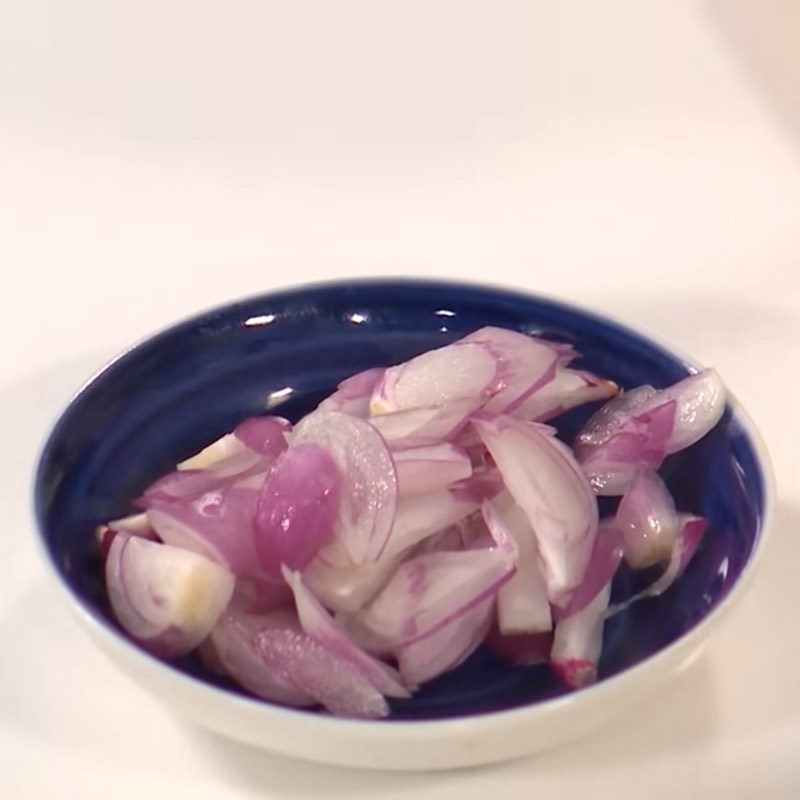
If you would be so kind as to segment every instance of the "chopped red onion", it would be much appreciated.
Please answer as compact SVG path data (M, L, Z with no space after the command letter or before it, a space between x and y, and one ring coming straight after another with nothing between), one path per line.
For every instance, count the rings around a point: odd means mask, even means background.
M263 456L248 449L219 462L208 468L201 470L179 470L168 474L158 480L146 489L142 497L134 502L143 509L150 509L155 501L187 500L198 497L210 491L227 486L231 486L256 475L260 485L274 462L272 458Z
M436 552L410 558L399 566L390 581L377 597L356 616L357 624L366 629L390 648L395 649L431 635L462 617L485 600L494 597L498 589L513 576L515 569L506 552L499 548L456 552Z
M369 416L369 409L370 399L377 384L382 380L386 370L382 368L374 368L356 374L346 379L339 384L336 391L318 405L318 411L340 411L364 419Z
M610 581L594 598L591 602L580 611L556 623L550 659L554 670L561 680L569 687L575 689L593 682L597 679L597 665L602 647L603 627L611 590Z
M497 498L483 503L483 516L494 537L500 542L508 539L513 545L513 555L517 570L515 575L499 589L497 601L499 630L504 634L534 633L548 631L553 627L546 583L533 529L526 514L506 491Z
M291 426L288 420L277 416L257 416L246 419L235 428L233 435L252 451L276 459L287 447L286 435L290 432Z
M299 623L293 611L280 611L265 615L249 615L227 610L212 631L210 642L213 654L212 660L219 665L244 688L261 698L293 706L306 706L315 704L317 700L312 693L302 691L290 677L284 675L281 670L266 663L256 642L256 636L263 631L274 629L301 635Z
M580 582L589 559L598 523L597 504L585 476L569 450L535 423L526 423L507 417L475 416L474 424L498 466L510 494L526 513L536 535L538 551L542 561L550 600L557 603Z
M518 408L553 379L558 365L566 363L577 355L569 347L510 330L490 326L479 329L460 341L483 345L495 357L502 382L501 388L492 395L483 406L485 411L495 413L510 413Z
M484 499L495 494L501 487L497 480L496 473L481 475L477 475L446 488L400 498L398 504L391 536L384 557L398 556L429 536L453 525L479 509Z
M387 716L389 711L387 702L380 693L349 660L340 657L322 645L314 638L296 631L285 629L266 629L256 636L256 645L261 658L268 669L313 697L335 715L366 718L378 718Z
M707 528L707 522L704 518L686 514L680 514L678 522L680 533L674 544L667 567L660 577L649 587L624 601L609 608L607 616L612 616L624 610L634 603L644 598L657 596L663 593L681 576L696 552Z
M371 415L376 416L394 412L444 406L451 402L476 398L487 398L500 389L497 358L488 347L463 340L458 343L428 351L400 365L388 368L383 377L374 389L370 403Z
M590 372L559 367L553 379L535 392L512 413L515 418L544 422L574 407L595 401L612 397L620 390L614 382L600 378Z
M293 569L302 569L312 561L319 551L333 536L338 515L344 477L330 453L318 444L302 443L293 446L281 455L263 486L256 509L254 530L256 550L265 569L277 576L284 564Z
M286 433L292 428L288 420L275 416L262 416L245 419L230 433L213 442L191 457L177 464L177 470L207 470L236 456L255 453L270 456L274 460L286 447Z
M604 520L599 524L592 551L582 582L572 593L568 603L562 608L558 606L553 606L553 617L560 621L580 612L589 605L605 586L610 584L621 562L623 554L623 538L618 524L613 520Z
M304 631L310 636L325 645L329 651L350 662L381 694L392 697L409 697L410 693L400 680L400 676L389 666L375 659L359 648L337 624L328 612L305 586L299 573L290 571L284 568L284 576L294 593L299 620Z
M726 401L726 391L719 375L714 369L705 369L663 390L662 398L676 401L677 406L674 425L667 447L667 454L675 453L688 447L706 435L720 420L724 412Z
M221 437L190 457L176 465L178 470L205 470L234 457L250 452L248 446L237 436L232 432Z
M155 654L168 658L184 655L199 645L208 635L230 599L234 586L233 576L217 564L194 553L124 533L117 533L110 545L105 570L106 586L114 615L127 632Z
M299 422L294 430L291 441L292 448L302 444L315 444L327 449L343 476L338 513L332 541L323 549L327 562L347 565L368 563L378 560L385 548L393 525L397 492L397 479L391 455L383 439L371 425L364 421L340 412L315 411Z
M383 438L395 448L407 448L434 445L439 442L453 440L461 434L469 422L470 415L481 407L483 401L479 398L464 398L455 400L441 406L430 406L392 412L370 417L369 421L379 432Z
M315 595L331 610L350 613L356 612L372 599L387 583L400 561L400 556L393 557L384 555L379 561L367 564L342 566L329 564L322 558L317 558L308 565L303 572L303 579Z
M161 540L168 544L201 554L225 566L237 576L244 576L259 579L269 579L269 575L260 562L255 547L253 523L259 496L258 490L226 486L217 490L210 491L195 499L165 500L156 499L151 501L147 514L149 521Z
M121 532L158 542L158 537L149 522L145 512L110 521L106 524L98 525L95 530L95 536L100 546L102 560L105 562L112 540L117 533Z
M670 558L675 542L681 532L680 520L673 500L665 484L653 470L643 470L636 475L624 493L617 510L616 519L623 538L625 559L632 568L641 569Z
M418 685L438 676L458 666L478 648L486 636L493 617L493 600L490 596L464 614L427 636L397 649L395 653L401 675L405 681L411 685Z
M399 495L412 495L445 487L454 482L468 478L472 475L472 466L469 456L461 449L450 443L440 444L394 451L392 454L397 474Z
M648 386L641 386L610 401L589 420L577 437L576 453L598 494L611 495L622 494L638 470L644 468L657 469L665 456L689 446L707 434L718 422L724 411L726 399L724 386L715 370L707 369L660 391Z
M611 496L622 494L635 475L642 469L656 469L666 455L667 444L673 428L676 409L676 401L669 401L650 409L644 410L629 418L609 439L597 446L587 446L583 444L583 434L579 435L579 444L576 451L582 467L589 478L593 489L598 495Z

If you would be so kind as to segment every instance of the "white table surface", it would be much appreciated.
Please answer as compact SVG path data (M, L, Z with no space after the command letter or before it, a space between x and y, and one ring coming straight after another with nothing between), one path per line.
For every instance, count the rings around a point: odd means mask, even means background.
M14 798L319 798L323 797L794 798L800 796L800 638L797 617L800 558L800 428L798 424L800 297L800 8L793 0L546 2L385 2L209 3L33 0L0 5L0 414L6 457L0 461L0 502L6 514L0 544L0 796ZM557 752L487 769L436 774L384 775L295 763L222 740L176 720L96 651L48 585L34 550L28 499L33 458L48 422L78 384L116 350L175 319L228 298L311 279L382 274L448 276L512 284L586 303L647 327L720 370L762 429L774 460L780 492L775 534L756 580L701 660L635 715Z

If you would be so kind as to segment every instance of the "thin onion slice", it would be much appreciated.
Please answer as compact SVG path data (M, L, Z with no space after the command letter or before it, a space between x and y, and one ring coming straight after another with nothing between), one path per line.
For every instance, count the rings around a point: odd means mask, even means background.
M587 606L580 611L556 623L552 648L550 656L552 666L557 675L569 688L576 689L596 681L597 677L597 666L602 647L604 619L610 596L611 586L610 581L594 598Z
M443 489L400 498L390 538L384 556L390 558L399 555L430 536L457 523L479 509L483 500L496 494L501 486L495 473L474 476Z
M310 636L323 644L332 652L352 664L353 668L362 674L383 695L393 697L409 697L410 693L402 683L398 674L389 666L375 659L359 648L338 625L328 612L305 586L299 573L284 568L283 572L285 580L293 590L299 619L303 630Z
M541 426L505 417L475 416L474 424L497 465L510 494L526 513L537 538L538 551L544 566L549 599L556 603L580 583L590 555L598 523L597 504L586 478L569 450Z
M376 428L384 439L395 449L435 445L440 442L454 440L461 435L468 423L471 414L479 409L484 402L481 398L468 397L454 400L440 406L426 406L377 415L369 418L369 422Z
M206 469L199 470L191 469L177 470L162 477L149 486L141 497L134 501L135 505L146 510L152 507L156 501L178 501L196 498L208 492L236 484L255 476L261 484L275 460L246 448L246 450L217 463Z
M493 598L489 597L457 619L428 636L397 649L395 653L401 675L406 682L412 685L422 684L460 665L478 648L485 638L492 621L494 608Z
M285 435L291 427L287 419L275 416L260 416L246 419L237 426L232 433L227 434L207 446L191 457L177 464L177 470L206 470L233 457L248 453L257 453L274 458L287 447Z
M653 407L642 410L629 418L609 439L598 446L586 447L582 433L576 451L582 467L589 479L593 489L598 495L613 496L622 494L638 472L643 469L657 469L666 455L668 442L673 429L677 405L673 399Z
M225 566L237 576L269 580L270 576L261 564L256 551L253 530L253 522L260 493L253 489L228 486L221 489L210 491L197 498L180 500L153 500L147 514L150 523L163 542L198 553Z
M236 456L251 452L245 443L233 433L229 433L216 440L193 455L177 464L177 471L190 471L205 470Z
M292 569L303 569L314 559L318 552L334 535L345 478L328 450L316 443L300 443L293 446L281 455L266 480L260 494L254 521L255 546L262 564L267 571L279 577L283 564Z
M377 416L389 413L431 407L442 407L454 401L477 398L486 399L499 389L498 360L490 349L480 344L463 341L428 351L399 365L388 368L373 392L370 404L371 416Z
M339 383L337 390L319 404L318 411L339 411L365 420L369 415L370 398L376 386L383 378L386 371L385 368L372 368L356 374Z
M719 421L725 409L726 395L724 385L714 369L706 369L660 391L648 386L641 386L610 401L588 421L577 437L576 450L579 460L590 476L597 493L608 495L621 494L640 468L657 469L665 456L688 447L706 435Z
M384 697L360 671L353 668L352 662L337 655L314 638L304 633L285 629L266 629L255 636L255 644L266 667L302 691L308 693L335 715L362 718L380 718L388 715L389 707Z
M496 357L502 387L482 405L484 410L491 413L512 413L551 381L555 376L557 367L568 362L577 355L569 347L511 330L487 326L465 337L461 342L480 344Z
M606 585L610 584L622 560L623 554L623 538L616 520L604 520L599 525L591 556L581 583L572 593L568 603L563 607L553 606L553 615L556 620L563 620L580 612L590 604Z
M400 561L399 557L384 556L379 561L360 565L331 565L321 558L314 559L303 571L303 580L327 608L337 612L354 613L374 598L387 582Z
M482 512L487 525L498 541L508 540L513 543L513 554L517 570L515 575L499 589L497 601L499 631L504 634L535 633L548 631L553 627L547 589L534 533L527 515L508 493L504 492L494 500L484 502Z
M524 402L515 409L513 414L516 418L540 422L545 422L573 408L587 403L609 398L617 394L619 387L612 381L603 379L590 372L572 369L559 366L553 379L536 391Z
M253 694L264 699L292 706L312 706L318 701L312 694L300 690L294 681L266 663L256 643L256 635L267 630L281 630L299 634L300 630L296 615L293 611L275 611L269 614L253 615L233 610L224 613L212 632L204 657L222 669L243 687Z
M659 578L647 588L622 602L613 606L608 609L607 616L613 616L640 600L661 595L680 577L694 556L701 542L707 527L707 522L704 518L682 513L679 517L679 526L681 531L674 545L670 559L665 570Z
M515 569L506 552L500 548L493 548L458 552L436 552L410 558L398 567L393 577L379 595L355 617L355 623L368 631L390 649L395 649L431 635L462 617L488 598L493 598L500 587L513 576Z
M377 561L383 552L392 529L397 493L397 479L391 455L384 441L375 429L366 422L339 412L315 411L300 421L294 429L291 442L292 447L304 444L315 444L327 449L343 477L333 538L322 550L328 563L357 565Z
M234 586L233 576L218 565L197 554L124 533L118 533L112 541L106 562L106 585L111 605L117 620L130 635L157 655L172 658L184 655L199 645L209 634L231 597Z
M472 474L472 466L469 456L460 448L450 443L443 443L435 445L398 450L392 453L397 474L399 495L412 495L445 487L452 483L469 478Z
M680 520L670 493L658 474L650 470L643 470L636 475L624 493L617 510L616 519L623 538L625 559L632 568L639 569L653 565L670 558L676 541L681 532Z

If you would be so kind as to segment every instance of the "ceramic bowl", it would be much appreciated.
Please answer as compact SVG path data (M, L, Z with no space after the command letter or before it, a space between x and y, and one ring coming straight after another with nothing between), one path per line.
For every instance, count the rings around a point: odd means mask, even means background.
M171 327L125 352L91 379L69 403L46 441L35 478L35 509L40 539L52 574L96 643L119 665L176 712L209 729L282 754L336 764L375 768L430 769L489 763L544 749L585 733L634 704L690 662L743 589L759 558L774 503L768 460L757 432L741 407L732 398L720 424L697 445L668 459L661 471L680 508L707 516L710 529L684 576L663 596L639 603L607 623L598 684L576 692L565 693L546 666L512 667L482 648L456 670L428 684L410 700L393 702L389 720L371 721L339 719L319 712L290 709L258 700L206 672L193 656L172 664L159 661L130 642L113 622L103 589L99 558L92 531L97 523L129 512L129 501L158 476L248 415L273 411L294 420L311 409L344 377L369 367L392 364L491 323L573 344L583 355L580 364L629 388L645 383L661 388L691 373L698 365L646 336L596 313L533 295L465 284L393 280L331 283L276 292L223 306ZM594 408L589 405L558 420L559 434L568 441ZM634 576L622 570L615 580L614 593L630 591Z

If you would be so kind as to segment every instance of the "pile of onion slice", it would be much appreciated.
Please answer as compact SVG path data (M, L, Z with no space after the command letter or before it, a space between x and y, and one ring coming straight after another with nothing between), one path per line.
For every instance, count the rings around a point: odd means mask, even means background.
M318 408L293 425L279 417L254 417L176 466L132 501L138 512L98 527L109 601L117 621L132 638L161 658L177 658L195 651L207 667L259 697L292 706L319 706L344 717L381 717L389 714L389 698L408 698L422 684L458 666L482 644L516 665L548 664L567 686L576 688L596 680L605 620L638 600L662 593L683 573L707 529L703 518L678 509L657 471L665 457L695 443L717 424L725 407L725 389L714 370L703 370L663 390L643 385L623 392L610 380L569 366L579 353L567 345L505 329L485 327L453 343L387 368L377 367L347 378ZM610 608L612 580L623 559L633 570L662 564L660 577L639 593ZM605 400L569 446L558 438L558 416L574 406ZM621 497L613 516L600 520L596 495Z

